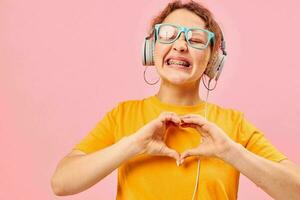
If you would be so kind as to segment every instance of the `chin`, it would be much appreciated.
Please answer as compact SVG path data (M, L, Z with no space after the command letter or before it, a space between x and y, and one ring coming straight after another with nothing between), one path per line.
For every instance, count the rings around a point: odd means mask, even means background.
M179 76L175 76L177 75L173 76L175 75L171 76L170 75L168 76L163 78L165 82L172 83L170 84L177 85L183 85L188 83L191 81L186 77L181 76L183 75Z

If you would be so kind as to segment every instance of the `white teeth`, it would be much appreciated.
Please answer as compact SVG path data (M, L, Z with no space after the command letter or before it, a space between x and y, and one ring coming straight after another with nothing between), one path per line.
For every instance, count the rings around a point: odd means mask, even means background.
M167 62L168 65L172 65L170 64L177 65L181 65L187 67L191 66L190 65L189 63L184 61L178 60L169 59Z

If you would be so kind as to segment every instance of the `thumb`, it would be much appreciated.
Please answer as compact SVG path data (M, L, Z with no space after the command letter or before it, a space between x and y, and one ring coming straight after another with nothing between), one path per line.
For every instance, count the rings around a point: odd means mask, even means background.
M182 164L184 162L185 158L192 156L199 156L200 154L199 150L197 149L190 149L185 151L181 154L180 159L180 164Z
M179 162L180 160L180 154L176 151L167 147L168 146L165 146L164 153L166 156L173 158L177 161Z

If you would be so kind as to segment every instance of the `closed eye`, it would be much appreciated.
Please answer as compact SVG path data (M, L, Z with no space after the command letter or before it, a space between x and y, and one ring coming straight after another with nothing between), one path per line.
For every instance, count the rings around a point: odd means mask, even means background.
M197 39L191 39L190 42L193 43L200 43L204 44L205 42L203 40Z

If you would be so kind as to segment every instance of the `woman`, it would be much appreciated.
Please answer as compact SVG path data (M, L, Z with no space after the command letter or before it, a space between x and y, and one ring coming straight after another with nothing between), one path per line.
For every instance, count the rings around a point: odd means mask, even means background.
M184 4L177 1L168 5L152 22L150 35L145 42L144 57L144 65L150 65L154 63L161 80L159 91L155 95L139 100L133 100L121 102L106 114L92 131L59 163L51 182L53 190L56 195L68 195L78 193L87 189L118 168L118 186L117 199L141 199L145 200L152 199L237 199L239 173L243 174L275 199L300 199L300 168L290 161L270 143L266 139L261 131L245 119L243 113L236 110L223 108L215 104L204 101L199 97L199 88L200 80L205 76L209 77L209 82L220 75L221 69L223 61L226 55L225 47L220 28L208 10L198 3L192 1Z

